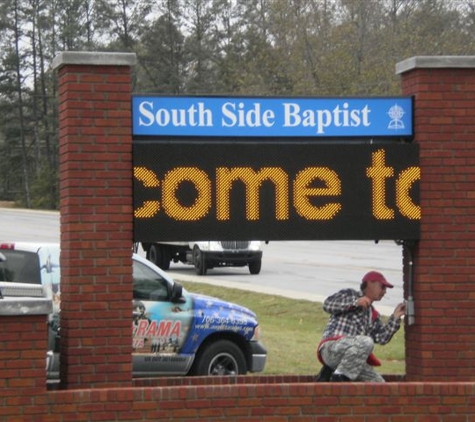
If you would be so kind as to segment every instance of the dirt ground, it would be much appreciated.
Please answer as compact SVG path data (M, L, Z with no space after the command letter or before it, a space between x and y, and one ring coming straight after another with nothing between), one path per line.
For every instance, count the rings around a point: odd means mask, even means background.
M0 200L0 208L13 208L14 206L14 202L12 201L4 201Z

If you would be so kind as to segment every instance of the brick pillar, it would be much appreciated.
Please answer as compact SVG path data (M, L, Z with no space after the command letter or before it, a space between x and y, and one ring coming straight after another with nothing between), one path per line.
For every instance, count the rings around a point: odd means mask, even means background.
M396 66L396 72L401 74L403 94L415 96L415 142L420 143L421 187L421 238L415 252L414 272L415 325L406 327L406 371L408 380L453 381L475 381L475 134L475 56L461 57L416 57L403 61Z
M0 420L4 421L23 420L24 409L38 405L38 399L46 392L46 353L48 341L47 315L52 312L52 301L41 298L13 298L0 299Z
M132 338L131 328L132 270L131 252L133 237L131 106L131 68L135 63L135 54L118 53L62 52L54 60L53 65L58 73L59 98L61 254L62 279L61 287L61 388L105 387L110 386L130 386L132 382L131 364Z

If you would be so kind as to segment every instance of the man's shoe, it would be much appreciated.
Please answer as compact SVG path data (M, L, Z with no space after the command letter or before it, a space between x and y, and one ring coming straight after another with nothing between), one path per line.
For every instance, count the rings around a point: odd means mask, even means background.
M333 369L330 367L326 365L323 365L320 371L317 375L315 381L318 382L329 382L331 377L333 373Z
M335 374L335 373L331 375L330 382L352 382L350 381L352 380L343 374Z

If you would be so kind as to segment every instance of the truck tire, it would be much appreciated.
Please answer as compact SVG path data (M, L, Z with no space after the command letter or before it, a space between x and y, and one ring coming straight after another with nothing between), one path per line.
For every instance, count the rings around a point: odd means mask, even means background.
M199 248L199 247L195 245L193 249L193 262L197 275L205 275L207 270L207 268L204 256L202 252Z
M168 270L170 266L170 255L168 251L165 246L157 244L152 244L149 249L147 253L147 259L159 267L164 270Z
M250 274L256 275L260 273L262 261L260 258L258 261L254 261L250 263L249 264L249 268Z
M240 348L234 343L228 340L218 340L206 346L206 347L203 351L199 353L193 366L193 375L239 375L246 374L247 368L245 357Z
M160 255L158 248L159 245L153 244L152 244L147 251L146 256L147 259L154 264L160 267L159 262L157 261L157 257L158 259Z
M167 270L170 268L171 258L171 254L170 250L168 246L162 245L162 266L161 268L166 271Z

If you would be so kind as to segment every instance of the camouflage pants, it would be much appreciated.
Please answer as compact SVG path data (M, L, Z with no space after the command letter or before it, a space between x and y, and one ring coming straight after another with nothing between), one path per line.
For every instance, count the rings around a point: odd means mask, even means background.
M332 340L323 344L320 350L322 359L327 365L345 375L353 381L374 382L385 382L383 378L366 362L368 357L372 353L374 346L374 342L369 336L353 336L351 337L343 337L337 340Z

